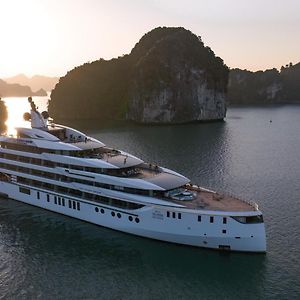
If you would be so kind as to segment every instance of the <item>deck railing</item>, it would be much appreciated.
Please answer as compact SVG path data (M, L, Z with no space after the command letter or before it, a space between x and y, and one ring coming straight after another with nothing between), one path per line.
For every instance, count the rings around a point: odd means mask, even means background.
M256 210L258 210L259 209L257 203L251 200L242 199L239 197L231 193L224 193L224 194L233 198L238 199L241 201L242 201L252 207ZM197 185L191 184L187 184L186 187L188 189L196 191L202 191L217 194L216 192L206 188L201 187Z

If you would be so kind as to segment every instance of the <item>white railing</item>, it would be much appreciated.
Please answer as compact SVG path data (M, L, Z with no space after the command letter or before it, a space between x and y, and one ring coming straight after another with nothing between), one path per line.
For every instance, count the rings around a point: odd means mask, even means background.
M255 201L251 200L242 199L239 197L231 193L224 193L225 197L226 195L244 202L245 203L246 203L252 207L256 210L258 210L259 209L257 203ZM197 191L201 191L208 192L212 193L217 194L216 192L206 188L201 187L197 185L188 184L185 186L189 189Z

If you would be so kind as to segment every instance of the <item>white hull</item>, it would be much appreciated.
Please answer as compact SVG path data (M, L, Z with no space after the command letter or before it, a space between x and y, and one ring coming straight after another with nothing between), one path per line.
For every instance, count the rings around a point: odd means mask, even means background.
M30 187L30 195L20 192L18 183L1 181L0 184L0 192L15 200L69 216L98 225L128 233L144 237L175 243L199 247L236 251L259 252L266 252L266 247L265 228L264 223L242 224L229 216L236 215L236 212L219 211L191 210L183 208L165 207L157 205L147 205L142 208L133 210L118 208L82 199L45 190ZM59 203L55 204L54 197L60 197ZM210 216L213 216L213 222L210 222ZM198 221L198 216L201 216L201 221ZM224 224L223 218L226 218L226 223ZM71 202L71 208L68 207ZM100 212L104 209L104 213ZM258 210L257 214L261 214Z

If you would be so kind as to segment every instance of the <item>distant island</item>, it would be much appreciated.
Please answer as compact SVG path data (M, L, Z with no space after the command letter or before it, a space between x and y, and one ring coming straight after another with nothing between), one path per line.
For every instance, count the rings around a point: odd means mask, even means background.
M36 92L42 90L47 91L51 91L59 80L59 77L51 77L39 75L35 75L31 77L27 77L27 76L23 74L19 74L13 77L5 78L4 77L4 81L8 83L15 84L15 83L26 86L29 86L33 92Z
M253 72L247 70L235 69L230 70L229 76L228 93L228 104L243 105L286 104L300 103L300 63L294 65L291 63L285 66L282 66L280 71L274 68L269 70Z
M76 67L59 80L51 94L51 100L49 104L49 113L57 120L95 119L100 120L129 120L142 123L182 123L194 121L203 121L222 120L226 114L225 100L229 70L221 58L215 56L214 52L202 42L201 38L183 28L159 27L144 35L128 55L109 60L102 59Z
M33 92L29 86L24 86L16 83L10 84L0 79L0 97L18 97L37 96L47 96L47 92L45 90L41 89L35 92Z

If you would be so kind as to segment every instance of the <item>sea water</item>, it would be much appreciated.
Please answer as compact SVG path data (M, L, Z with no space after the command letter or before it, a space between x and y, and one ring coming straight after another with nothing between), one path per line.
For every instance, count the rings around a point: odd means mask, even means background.
M78 125L80 129L110 146L124 150L143 159L175 170L189 177L193 183L223 192L234 194L246 199L256 201L264 215L267 237L267 254L227 253L166 243L133 236L97 226L11 200L0 199L0 299L300 299L300 106L229 108L225 122L166 126L136 126L131 125L102 128L100 120L91 126ZM11 107L22 107L29 110L25 99L5 99L9 106L10 116L14 115ZM40 99L40 108L46 108L46 99Z

